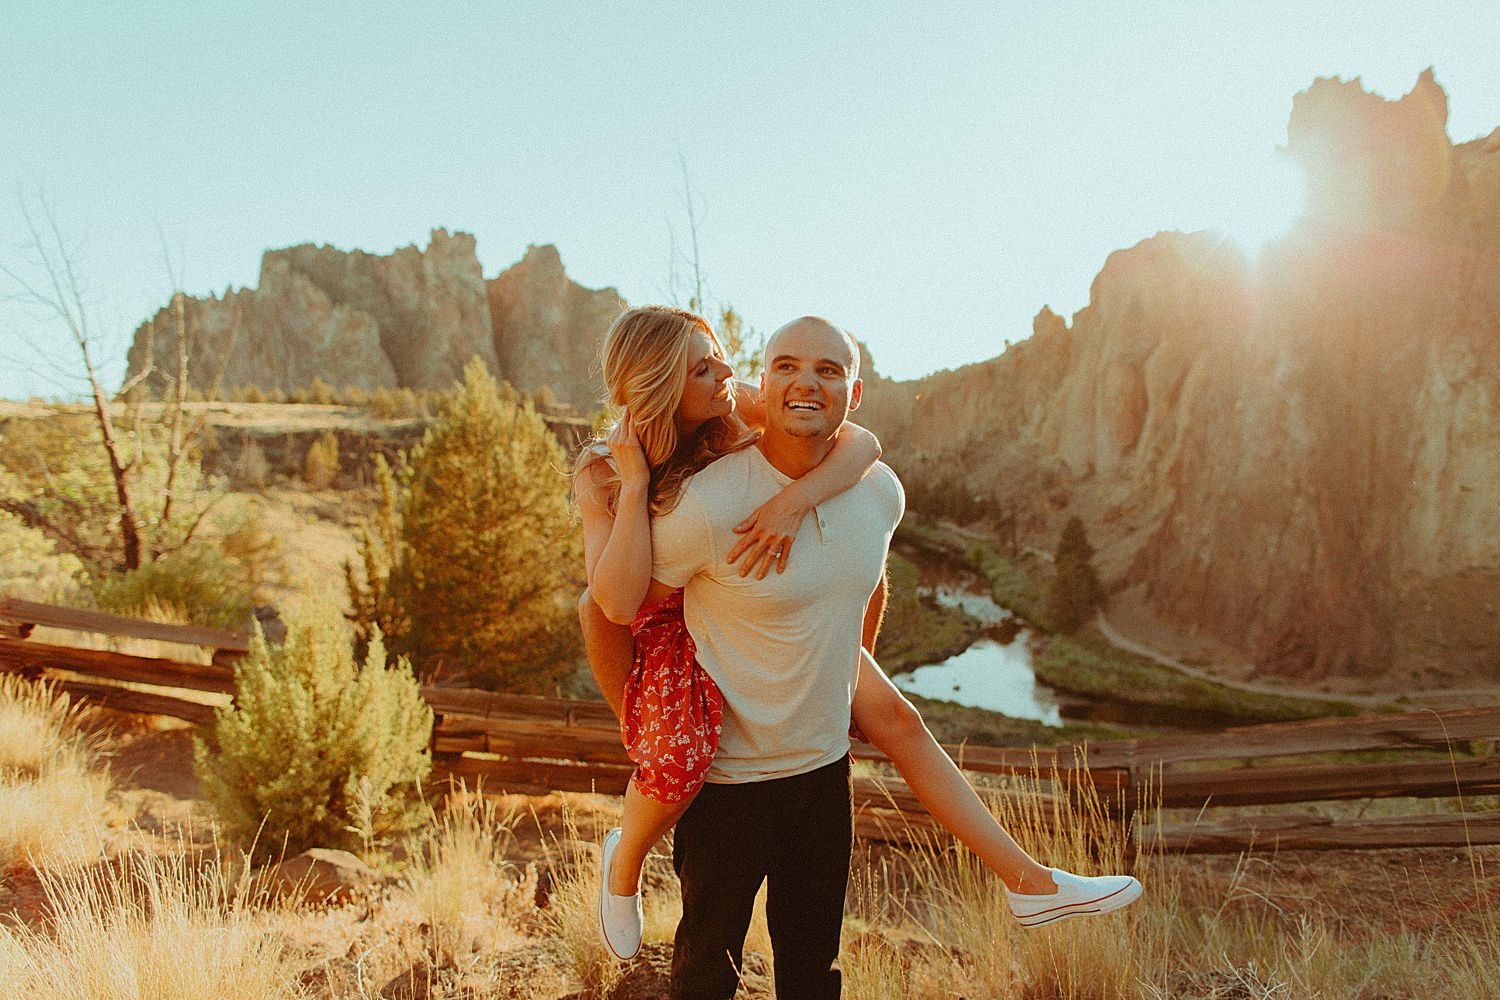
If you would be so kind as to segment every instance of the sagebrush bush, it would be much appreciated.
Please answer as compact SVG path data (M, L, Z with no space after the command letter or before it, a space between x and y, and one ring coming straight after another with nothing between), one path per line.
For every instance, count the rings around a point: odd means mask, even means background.
M345 625L335 610L322 609L291 620L286 644L272 647L257 633L248 655L235 667L235 705L219 710L211 742L199 740L195 747L195 763L206 795L228 834L243 844L255 842L257 854L295 854L311 847L338 847L366 852L413 828L421 818L420 789L432 765L428 748L433 717L404 658L388 665L382 638L374 635L362 666L355 663Z
M314 489L326 489L332 484L339 471L339 446L337 437L329 431L324 433L309 446L305 455L303 474L304 481Z
M229 558L222 546L194 543L129 572L101 575L93 582L94 597L101 610L124 614L135 614L152 602L171 605L181 610L188 621L196 625L244 631L253 615L252 586L241 566Z
M58 549L56 541L40 531L26 524L18 517L0 509L0 592L35 601L57 603L69 601L85 587L86 571L81 560L75 555Z
M246 441L230 469L230 481L239 489L264 487L270 478L272 469L264 450L258 442Z

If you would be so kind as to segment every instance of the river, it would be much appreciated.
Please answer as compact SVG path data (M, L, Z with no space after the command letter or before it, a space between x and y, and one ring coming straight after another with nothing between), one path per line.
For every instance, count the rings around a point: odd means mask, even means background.
M1031 719L1059 727L1063 720L1063 699L1035 678L1032 666L1030 640L1033 632L979 589L977 581L951 577L946 581L921 588L944 606L962 608L986 626L985 635L961 653L939 663L921 667L892 679L900 689L929 699L949 701L998 712L1011 717Z
M986 626L981 638L960 654L891 678L899 689L927 698L995 711L1011 717L1036 720L1050 726L1061 726L1065 722L1106 722L1171 731L1219 730L1240 720L1210 712L1099 699L1056 690L1037 680L1031 662L1036 632L992 600L988 586L969 570L928 558L918 562L921 573L919 592L946 606L961 608Z

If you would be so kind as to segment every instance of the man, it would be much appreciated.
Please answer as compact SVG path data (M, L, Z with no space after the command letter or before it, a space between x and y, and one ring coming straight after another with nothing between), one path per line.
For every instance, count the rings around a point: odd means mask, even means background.
M675 937L671 995L682 1000L727 1000L736 990L744 939L759 886L767 882L767 915L774 955L777 996L782 999L839 997L842 980L836 964L852 843L848 730L857 659L867 614L878 616L888 544L905 505L896 475L881 463L858 485L819 507L796 535L797 556L781 574L743 576L724 559L733 526L788 483L810 471L832 450L838 428L861 399L857 347L828 321L806 316L781 328L768 341L762 387L767 426L758 444L719 460L695 476L676 508L653 521L654 575L662 584L685 587L685 616L701 663L724 694L723 732L708 781L677 826L673 860L682 884L683 915Z

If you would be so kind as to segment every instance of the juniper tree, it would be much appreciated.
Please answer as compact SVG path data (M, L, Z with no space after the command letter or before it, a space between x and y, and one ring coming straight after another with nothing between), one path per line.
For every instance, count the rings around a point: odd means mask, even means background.
M410 458L411 476L403 507L401 553L391 573L390 594L407 619L401 644L424 673L456 675L499 689L550 694L572 669L577 651L576 595L581 586L580 534L569 509L567 463L563 450L533 406L501 388L477 358L466 367L463 384L450 396Z
M1065 525L1054 556L1054 576L1047 600L1048 615L1054 627L1063 632L1072 632L1088 621L1103 603L1103 592L1092 564L1094 550L1088 541L1083 523L1077 516L1072 516Z
M395 648L403 648L408 628L407 619L390 592L390 575L403 550L401 532L401 508L404 502L405 491L396 471L392 469L383 456L377 452L373 458L373 470L379 498L374 515L362 527L359 545L359 563L347 560L344 565L346 587L353 612L350 616L354 626L356 656L362 656L377 631Z

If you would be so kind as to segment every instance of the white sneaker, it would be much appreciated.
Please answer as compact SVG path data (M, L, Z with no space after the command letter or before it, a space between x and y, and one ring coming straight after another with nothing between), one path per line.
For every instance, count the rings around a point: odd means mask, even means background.
M605 944L618 960L627 960L639 953L643 932L643 912L640 893L624 896L613 895L609 890L610 864L622 834L621 828L613 828L605 835L602 846L601 875L598 914L598 927Z
M1023 894L1006 891L1011 912L1025 927L1037 927L1072 917L1107 913L1121 908L1138 899L1142 892L1142 885L1134 877L1123 875L1084 877L1054 868L1050 870L1058 890L1048 894Z

